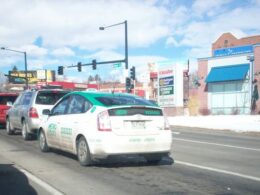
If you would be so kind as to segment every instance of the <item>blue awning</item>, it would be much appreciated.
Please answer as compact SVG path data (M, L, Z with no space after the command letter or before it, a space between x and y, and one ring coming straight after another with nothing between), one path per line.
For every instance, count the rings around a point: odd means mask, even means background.
M244 80L246 76L249 69L249 64L242 64L238 65L234 65L224 66L215 67L211 68L210 72L207 77L205 82L209 83L214 82L234 81L239 80Z

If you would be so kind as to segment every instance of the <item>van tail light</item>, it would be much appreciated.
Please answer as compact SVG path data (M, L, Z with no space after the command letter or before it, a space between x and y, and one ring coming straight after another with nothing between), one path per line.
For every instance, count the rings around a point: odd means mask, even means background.
M32 118L39 118L39 116L37 112L36 108L31 107L29 110L29 117Z
M164 130L170 130L170 127L169 122L167 118L168 117L164 117Z
M99 112L97 120L98 128L99 131L112 131L111 127L111 123L108 111L104 111L100 113Z

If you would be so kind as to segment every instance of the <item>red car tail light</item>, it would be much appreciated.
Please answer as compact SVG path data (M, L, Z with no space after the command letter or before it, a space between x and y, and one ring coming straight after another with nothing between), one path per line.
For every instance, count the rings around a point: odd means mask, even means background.
M98 126L98 130L101 131L112 131L111 127L111 123L108 111L104 111L100 113L99 112L97 120Z
M32 118L39 118L39 116L37 112L36 108L31 107L29 110L29 117Z

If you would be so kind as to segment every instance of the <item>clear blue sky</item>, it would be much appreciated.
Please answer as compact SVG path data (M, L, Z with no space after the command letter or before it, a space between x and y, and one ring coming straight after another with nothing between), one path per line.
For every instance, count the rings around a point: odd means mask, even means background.
M88 63L95 59L99 61L124 59L124 26L122 25L100 31L99 27L113 24L128 20L129 66L136 66L137 76L147 72L147 63L171 60L175 63L181 63L185 65L189 58L192 70L196 70L197 58L209 56L212 43L224 32L232 32L237 38L260 34L259 20L260 16L260 0L220 0L216 1L196 0L142 0L121 0L98 0L94 1L72 0L57 1L47 0L12 0L1 2L0 11L0 46L28 52L28 70L47 69L57 70L58 65L68 66L79 62ZM83 72L78 73L76 69L65 69L65 75L66 79L79 82L87 79L89 75L100 74L102 78L110 80L123 79L123 69L113 69L112 65L98 66L97 71L84 67ZM1 72L6 73L15 65L21 70L25 68L22 54L0 50L0 60Z

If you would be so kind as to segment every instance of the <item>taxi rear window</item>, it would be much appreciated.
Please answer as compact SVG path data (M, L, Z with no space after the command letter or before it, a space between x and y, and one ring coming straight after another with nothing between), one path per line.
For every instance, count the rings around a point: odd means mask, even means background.
M102 97L98 97L94 98L97 100L101 103L106 106L112 106L129 105L139 105L150 106L154 106L154 104L144 99L136 97L126 96L104 96Z
M112 109L108 110L110 116L130 116L138 114L148 116L162 116L163 114L162 110L161 109L147 108L137 108L134 107L130 108L122 108Z
M39 91L37 96L36 99L36 104L49 105L53 105L62 97L69 92L65 91Z

